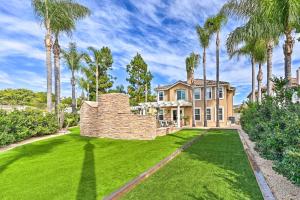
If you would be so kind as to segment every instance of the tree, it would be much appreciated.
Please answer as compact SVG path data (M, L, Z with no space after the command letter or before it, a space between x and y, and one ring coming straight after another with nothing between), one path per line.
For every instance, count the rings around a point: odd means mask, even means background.
M152 99L151 96L151 81L153 77L150 71L148 71L148 67L142 57L138 52L136 55L127 66L126 70L128 74L128 76L126 80L129 82L129 86L127 87L127 91L130 97L130 104L132 105L136 105L139 103L147 101Z
M71 34L74 29L75 31L76 21L85 17L90 14L90 13L89 9L81 5L70 0L65 0L63 1L62 1L64 6L57 7L57 12L54 13L57 20L53 21L52 20L50 25L51 25L53 33L55 38L53 46L54 63L55 91L55 110L57 113L58 109L58 106L60 102L60 53L59 36L62 32L66 32L68 35L72 35Z
M248 30L254 33L258 30L266 33L266 35L270 35L274 34L269 30L274 30L285 36L285 43L283 47L283 50L285 58L285 77L288 82L289 86L291 86L291 67L293 48L294 41L293 37L293 33L299 26L300 22L299 18L300 6L300 1L296 0L286 1L288 0L231 0L222 8L227 12L232 15L248 20L250 17L252 21L251 25L262 25L266 24L269 26L260 26L268 29L265 31L261 31L264 29L258 29L254 26Z
M88 48L89 52L93 55L85 54L85 60L89 67L88 68L89 74L93 74L95 76L91 76L87 77L91 80L92 85L88 85L90 86L90 96L98 102L99 92L102 93L106 93L108 89L112 87L113 85L113 78L112 76L108 74L108 71L112 69L113 59L111 51L108 47L102 47L101 49L97 49L93 47Z
M198 25L196 27L196 31L199 39L200 45L203 49L203 72L204 90L204 127L207 127L207 123L206 108L206 90L207 86L206 79L206 49L208 48L210 41L211 35L209 31L204 27L202 27Z
M194 77L194 71L199 65L200 55L193 52L192 52L189 57L186 58L186 71L188 75ZM194 128L195 126L195 122L194 109L194 100L192 102L193 115L192 120L192 124ZM194 99L194 79L191 80L192 90L192 98Z
M62 51L62 55L68 67L71 72L71 76L72 94L72 112L75 113L76 111L76 103L75 88L76 84L75 73L82 67L81 62L85 54L78 52L76 45L76 43L70 43L69 46L68 50L66 50Z
M120 84L122 85L117 85L115 89L112 89L108 90L108 93L122 93L126 94L125 88L124 85Z
M213 17L208 18L205 23L205 27L209 30L211 34L216 34L216 107L217 113L219 110L219 71L220 47L220 33L222 26L226 23L227 19L226 15L224 13L220 12L220 13ZM217 117L216 122L216 127L220 127L219 118L220 117Z

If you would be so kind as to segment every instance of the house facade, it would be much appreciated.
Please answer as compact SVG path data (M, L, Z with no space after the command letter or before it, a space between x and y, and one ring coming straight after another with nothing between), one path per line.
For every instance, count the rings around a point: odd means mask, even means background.
M193 126L193 119L196 127L204 126L204 81L201 79L193 79L194 76L188 75L188 81L178 81L170 85L160 86L155 89L157 93L157 104L159 105L158 114L158 119L162 121L174 122L178 126ZM231 86L229 82L220 81L219 98L220 99L219 110L216 110L216 81L211 80L207 80L206 102L207 112L206 111L207 119L207 123L208 127L215 127L217 116L219 119L221 128L222 127L230 125L229 117L233 117L233 97L235 93L235 88Z

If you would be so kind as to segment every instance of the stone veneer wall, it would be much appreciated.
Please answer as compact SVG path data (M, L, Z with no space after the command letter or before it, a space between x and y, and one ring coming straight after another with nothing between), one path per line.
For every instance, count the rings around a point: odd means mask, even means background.
M126 94L116 93L110 94L104 94L100 95L98 103L94 102L84 102L81 108L80 114L81 116L80 126L82 135L89 136L102 137L122 139L154 139L156 136L156 130L157 126L155 116L150 116L136 115L131 113L129 103L129 98Z

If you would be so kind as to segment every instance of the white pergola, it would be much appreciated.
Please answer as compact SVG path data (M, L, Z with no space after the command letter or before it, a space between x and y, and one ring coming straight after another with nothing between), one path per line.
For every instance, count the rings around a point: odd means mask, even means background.
M141 103L137 106L135 106L131 107L131 110L139 110L143 112L141 114L145 115L146 114L146 110L150 108L155 108L157 109L162 108L173 107L177 107L177 125L179 129L181 127L180 122L180 107L185 106L192 106L192 104L193 103L182 100L178 100L180 101L167 101L153 102L149 102Z

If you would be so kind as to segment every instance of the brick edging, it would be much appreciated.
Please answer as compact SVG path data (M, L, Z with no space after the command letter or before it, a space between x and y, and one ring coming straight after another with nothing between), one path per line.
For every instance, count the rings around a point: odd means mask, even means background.
M256 179L259 186L261 192L263 196L264 200L275 200L274 194L272 192L259 166L256 162L253 155L250 150L250 148L243 136L241 134L243 130L240 128L238 129L237 129L240 139L243 145L243 147L249 161L251 167Z
M141 174L137 177L132 180L108 196L102 199L107 200L114 200L118 199L131 190L144 180L148 178L150 176L168 163L176 157L182 152L193 144L201 139L207 132L208 131L204 131L204 132L197 136L192 139L184 144L183 146L179 148L174 152L170 155L146 171Z

